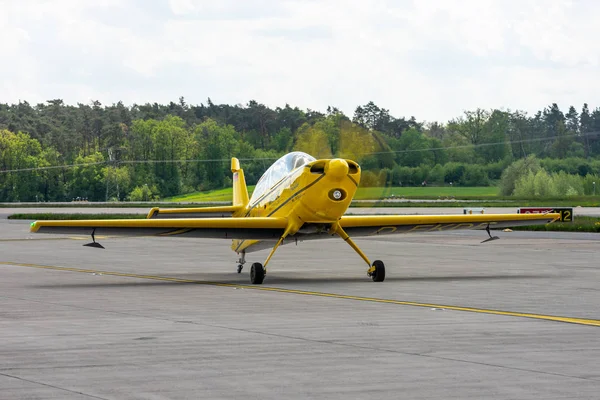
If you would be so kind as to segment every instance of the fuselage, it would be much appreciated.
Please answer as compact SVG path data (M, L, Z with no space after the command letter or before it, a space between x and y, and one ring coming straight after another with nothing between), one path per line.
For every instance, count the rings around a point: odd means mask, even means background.
M361 171L359 166L354 160L332 159L315 160L291 170L276 182L268 187L260 188L260 181L247 207L235 213L234 217L279 217L286 218L292 226L291 235L297 232L305 223L316 224L334 223L342 217L348 208L354 196L360 181ZM232 249L237 252L242 252L260 242L252 240L233 240Z

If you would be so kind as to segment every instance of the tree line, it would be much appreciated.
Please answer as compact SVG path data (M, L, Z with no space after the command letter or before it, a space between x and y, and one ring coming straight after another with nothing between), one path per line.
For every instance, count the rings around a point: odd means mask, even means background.
M273 109L253 100L243 105L214 104L209 98L206 104L191 105L182 98L177 102L126 106L121 102L106 106L97 101L86 104L69 105L58 99L34 105L24 101L14 104L0 104L0 201L68 201L78 197L93 200L148 200L230 185L229 159L233 156L240 158L250 184L255 183L263 172L275 159L291 150L303 150L319 158L336 156L354 159L360 163L364 171L362 186L441 184L477 186L495 184L511 163L534 155L549 174L562 172L583 177L600 173L600 107L592 110L585 103L579 111L571 105L565 114L555 103L530 116L521 111L475 109L447 122L421 122L414 118L395 117L372 102L357 107L351 118L333 106L324 111L304 110L287 105Z

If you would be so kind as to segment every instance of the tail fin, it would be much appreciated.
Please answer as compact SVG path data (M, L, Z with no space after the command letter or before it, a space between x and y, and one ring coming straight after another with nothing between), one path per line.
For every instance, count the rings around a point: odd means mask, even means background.
M249 201L249 197L244 174L243 170L240 167L240 163L238 159L234 157L231 161L231 170L233 174L233 206L244 207L248 205Z

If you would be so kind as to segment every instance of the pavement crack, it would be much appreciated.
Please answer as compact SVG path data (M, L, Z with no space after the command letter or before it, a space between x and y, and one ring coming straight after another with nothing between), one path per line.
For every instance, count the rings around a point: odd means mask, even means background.
M38 385L48 387L59 390L88 397L90 398L102 400L110 400L107 398L101 397L74 390L72 390L54 385L49 384L24 378L17 376L4 373L0 373L0 376L2 376Z
M429 354L409 352L370 346L344 343L340 343L333 340L320 340L304 338L295 336L272 333L241 328L223 326L204 323L188 322L195 325L232 330L274 337L296 340L313 343L333 345L355 348L363 350L378 351L412 356L425 357L435 359L492 367L540 374L589 381L600 381L600 379L563 374L537 370L531 369L512 367L498 364L486 363L454 358L437 356Z
M93 368L112 367L133 366L137 366L137 364L128 364L120 363L118 364L101 364L79 365L75 365L53 366L31 367L20 367L4 368L0 368L0 375L4 370L4 372L8 371L31 370L43 370L66 369L70 369Z
M349 347L366 350L377 351L407 355L411 356L426 357L434 359L458 362L513 370L527 372L536 373L545 375L562 377L587 381L600 381L600 379L589 378L537 370L512 367L502 365L457 359L449 357L442 357L429 354L408 352L362 345L340 343L335 341L325 340L318 340L253 330L205 323L200 323L193 321L184 321L186 324L239 331L243 332L302 341L322 344L326 344ZM110 310L106 310L65 304L42 302L48 304L79 309L116 314L132 317L145 318L155 320L166 321L174 323L181 323L181 319L173 319L141 315L134 313ZM24 301L41 302L36 300L17 298ZM3 297L7 298L7 296L0 296Z

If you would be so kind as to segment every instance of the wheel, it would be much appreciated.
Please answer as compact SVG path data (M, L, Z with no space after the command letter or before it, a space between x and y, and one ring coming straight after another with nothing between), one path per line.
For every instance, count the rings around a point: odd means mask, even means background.
M265 276L265 270L262 264L260 263L253 263L250 270L250 279L252 284L262 284Z
M243 268L243 265L241 264L240 263L237 267L237 272L238 274L242 272Z
M375 269L371 274L371 277L374 282L383 282L385 278L385 267L384 263L380 260L375 260L372 265Z

